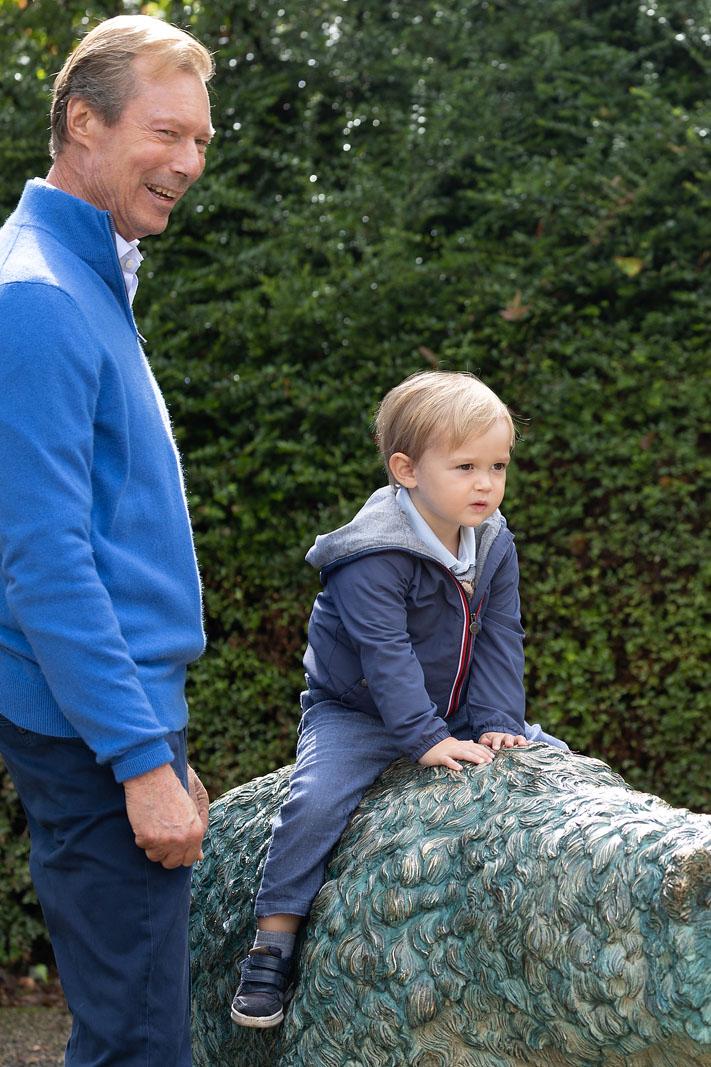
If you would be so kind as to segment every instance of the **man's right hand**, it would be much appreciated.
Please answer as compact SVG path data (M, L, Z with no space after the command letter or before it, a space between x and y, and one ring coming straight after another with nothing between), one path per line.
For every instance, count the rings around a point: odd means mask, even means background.
M418 761L423 766L444 766L458 771L462 770L462 765L458 760L479 764L492 762L494 755L490 748L472 741L460 740L450 737L436 744L426 752Z
M136 845L145 851L148 858L169 869L190 865L202 857L201 844L204 831L203 824L195 804L168 763L146 773L125 781L124 786L128 819L134 832Z

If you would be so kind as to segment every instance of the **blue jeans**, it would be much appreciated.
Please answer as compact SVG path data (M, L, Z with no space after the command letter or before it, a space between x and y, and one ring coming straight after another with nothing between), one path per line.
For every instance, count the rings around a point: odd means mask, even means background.
M300 724L295 768L290 779L290 792L275 821L259 891L255 903L256 917L278 914L307 915L324 879L328 859L365 792L391 763L402 757L380 719L345 707L336 701L326 700L314 704L305 711ZM471 730L463 710L446 720L450 733L459 740L473 740ZM541 731L540 727L526 724L526 737L532 741L542 741L567 750L565 743Z
M0 715L0 749L27 816L31 840L30 869L50 935L64 992L74 1020L65 1058L65 1067L145 1067L149 1064L190 1067L189 962L187 937L190 897L190 868L167 870L149 860L136 845L126 814L123 787L115 782L110 768L97 765L93 752L80 740L49 737L20 729ZM176 757L172 765L184 785L187 777L185 731L166 736Z

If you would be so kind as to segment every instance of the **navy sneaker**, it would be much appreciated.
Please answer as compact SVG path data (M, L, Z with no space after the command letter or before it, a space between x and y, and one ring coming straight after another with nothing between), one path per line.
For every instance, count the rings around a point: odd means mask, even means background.
M259 1028L269 1028L277 1025L283 1020L285 1007L291 998L293 990L289 983L291 968L291 958L282 959L281 949L271 946L259 946L251 949L246 959L241 962L241 981L231 1005L231 1018L237 1025Z

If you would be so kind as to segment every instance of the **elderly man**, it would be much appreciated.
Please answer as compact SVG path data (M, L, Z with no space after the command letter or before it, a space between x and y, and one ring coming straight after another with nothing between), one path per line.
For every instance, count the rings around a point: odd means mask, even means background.
M194 38L158 19L139 16L111 18L89 33L65 64L55 83L51 119L52 166L46 179L28 181L18 206L0 232L0 750L27 813L31 837L31 867L74 1022L65 1062L72 1067L103 1065L186 1067L190 1064L188 933L190 865L199 857L207 815L207 794L186 761L185 666L203 650L200 589L180 467L163 401L140 344L130 304L137 285L138 239L163 232L173 208L204 169L206 147L213 133L206 83L214 71L211 56Z

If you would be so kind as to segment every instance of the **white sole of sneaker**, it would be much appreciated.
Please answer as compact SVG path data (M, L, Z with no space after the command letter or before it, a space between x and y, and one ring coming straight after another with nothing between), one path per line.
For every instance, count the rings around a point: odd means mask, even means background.
M237 1025L254 1028L269 1028L277 1025L284 1019L284 1013L282 1009L270 1016L251 1016L243 1014L231 1007L231 1019Z

